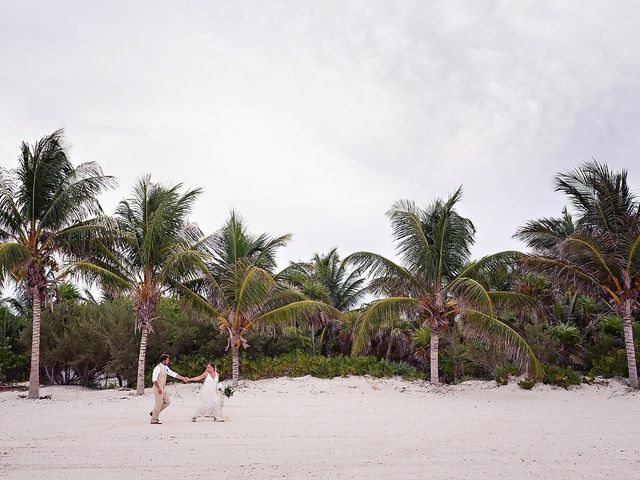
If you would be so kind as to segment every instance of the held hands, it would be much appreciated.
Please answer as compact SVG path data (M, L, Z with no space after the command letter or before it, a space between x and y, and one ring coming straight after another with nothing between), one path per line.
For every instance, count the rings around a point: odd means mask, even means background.
M187 377L182 377L183 382L185 383L189 383L191 380L191 378Z

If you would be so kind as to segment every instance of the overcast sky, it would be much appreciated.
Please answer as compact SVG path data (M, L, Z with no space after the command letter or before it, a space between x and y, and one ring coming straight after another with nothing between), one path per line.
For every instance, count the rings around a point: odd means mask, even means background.
M281 256L281 262L310 258L312 253L338 246L343 255L362 249L391 255L393 245L385 212L396 199L407 198L423 204L465 186L461 212L472 219L478 231L474 256L521 246L511 236L527 219L558 214L565 202L552 188L552 176L594 157L616 168L628 168L633 189L640 192L640 3L633 1L374 1L203 1L93 2L0 0L0 166L13 167L21 140L32 141L64 126L74 162L95 161L119 180L119 188L104 196L103 205L110 212L142 173L151 173L155 180L205 189L192 217L207 233L220 227L232 207L244 216L254 232L294 233L294 240Z

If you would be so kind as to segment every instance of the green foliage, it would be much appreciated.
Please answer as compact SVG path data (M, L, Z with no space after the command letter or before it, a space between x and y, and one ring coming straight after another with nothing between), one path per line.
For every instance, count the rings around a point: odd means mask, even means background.
M26 355L22 351L20 343L21 333L28 321L26 317L14 315L7 307L1 305L5 302L9 304L8 299L0 299L0 382L22 380L28 377L28 363Z
M331 357L317 356L299 353L290 354L274 357L263 357L252 360L243 355L240 362L244 378L250 380L278 377L297 377L309 375L319 378L325 378L342 377L352 375L369 375L375 377L386 377L399 376L407 380L416 380L424 378L424 374L419 370L405 363L399 362L388 362L373 356L360 356L356 357L340 356ZM189 357L175 362L172 368L186 375L194 376L203 372L206 366L211 360L200 357ZM222 379L230 378L231 366L229 357L225 356L215 364Z
M589 350L590 358L590 367L588 371L590 376L601 376L607 378L620 377L624 377L628 376L628 361L624 343L623 327L622 320L618 315L608 315L601 320L600 325L600 332ZM638 330L639 325L636 321L632 323L633 333L636 356L640 355L640 333Z
M135 313L133 303L128 299L124 298L100 304L63 302L52 311L48 310L43 312L41 364L45 372L45 381L52 383L94 386L106 376L117 379L120 385L131 385L135 383L137 367L139 334L134 334ZM157 331L149 337L147 368L155 364L161 353L168 353L174 357L194 354L220 356L224 354L225 343L215 327L199 317L197 313L171 298L162 298L158 308ZM31 332L27 328L23 334L23 343L28 344Z
M315 254L309 263L293 263L278 275L281 279L301 290L309 299L326 301L336 308L341 311L347 311L357 306L364 295L365 280L358 271L351 271L345 261L341 260L336 247L326 254Z
M122 345L112 345L112 335L119 334L117 322L118 318L110 304L99 306L92 304L81 304L65 302L56 307L53 311L47 310L43 311L41 365L49 382L63 384L79 384L85 386L93 386L106 369L112 357L112 349L122 347Z
M557 340L567 348L577 345L581 342L581 335L579 329L575 326L568 323L558 323L560 324L553 325L549 327L549 332L552 338Z
M615 337L621 337L623 334L623 319L616 315L608 315L601 321L600 325L602 332Z
M544 366L544 376L543 383L558 386L565 388L569 388L571 386L579 385L582 381L582 376L570 367L563 368L548 364Z
M519 375L519 369L514 365L510 363L506 363L508 364L503 364L497 367L494 372L494 376L495 380L498 385L507 385L511 376Z
M592 376L601 376L606 378L621 377L626 377L628 374L628 370L626 350L623 348L618 348L605 355L601 356L594 360L593 365L589 373Z
M325 254L315 254L310 262L293 263L277 275L278 279L283 285L287 285L303 294L308 300L316 300L328 303L341 312L346 312L356 307L365 295L365 279L358 270L351 271L346 262L341 260L336 248ZM340 318L319 314L302 317L309 334L311 353L316 355L316 337L319 336L321 352L326 355L331 351L339 350L339 346L332 339L328 333L338 328L342 322Z
M525 379L518 382L518 386L522 389L526 390L530 390L535 386L536 382L535 380L529 379Z
M6 344L0 344L0 384L4 381L13 381L25 379L27 375L28 362L25 355L16 353L12 350L11 346Z
M453 333L445 336L441 344L440 357L440 371L442 379L448 383L456 383L473 378L479 378L483 379L490 378L490 374L481 363L481 359L488 351L478 342L471 340L463 342Z

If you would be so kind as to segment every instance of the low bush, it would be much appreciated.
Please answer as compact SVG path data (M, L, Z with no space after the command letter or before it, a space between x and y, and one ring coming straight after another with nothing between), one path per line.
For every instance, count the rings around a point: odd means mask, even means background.
M375 377L386 377L399 376L407 380L415 380L425 378L423 372L405 363L399 362L391 362L372 356L359 356L355 357L341 356L329 357L299 353L293 353L274 357L266 357L250 360L245 356L241 357L240 366L241 378L251 380L278 377L297 377L309 375L319 378L327 378L342 377L352 375L369 375ZM202 373L210 360L203 357L191 357L180 359L172 364L172 369L184 375L193 376ZM226 379L231 378L231 363L229 355L215 362L221 378Z
M607 354L594 359L591 370L588 372L592 376L599 376L607 378L620 377L626 377L628 374L628 369L626 351L624 348L619 348L611 351Z
M536 383L535 380L529 379L525 379L518 382L518 386L522 389L526 390L530 390L534 387Z
M558 386L565 388L581 384L582 380L582 376L570 367L563 368L546 364L544 367L544 376L543 383Z
M504 364L497 366L494 372L494 376L495 380L498 385L507 385L511 376L518 375L519 371L517 367L510 363L508 364Z

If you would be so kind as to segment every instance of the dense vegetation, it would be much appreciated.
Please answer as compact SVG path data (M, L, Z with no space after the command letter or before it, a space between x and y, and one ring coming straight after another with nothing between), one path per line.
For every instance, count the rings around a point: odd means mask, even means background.
M516 231L530 252L501 252L473 261L470 256L476 228L456 211L463 190L422 207L407 201L397 201L388 213L397 244L398 262L371 252L358 252L342 257L336 248L278 270L275 260L278 249L285 248L291 235L252 234L242 218L233 213L219 231L206 235L187 219L200 190L182 192L181 185L163 186L143 176L128 199L122 201L113 215L103 213L96 196L114 183L96 164L71 165L60 130L30 146L23 143L17 168L0 171L0 280L12 297L0 299L0 382L30 379L30 398L38 398L38 383L73 384L102 388L112 385L142 386L149 381L149 369L162 352L172 354L176 371L190 375L200 373L207 362L216 362L225 378L311 375L322 377L353 374L398 375L408 379L429 378L433 383L495 378L501 384L520 374L523 389L539 380L567 387L598 376L628 378L631 386L638 387L636 359L640 343L639 311L640 271L640 205L627 183L626 172L615 172L594 161L556 177L556 188L567 196L571 206L558 217L531 220Z

